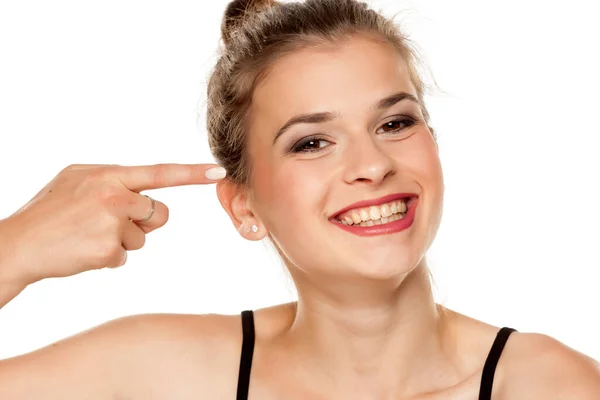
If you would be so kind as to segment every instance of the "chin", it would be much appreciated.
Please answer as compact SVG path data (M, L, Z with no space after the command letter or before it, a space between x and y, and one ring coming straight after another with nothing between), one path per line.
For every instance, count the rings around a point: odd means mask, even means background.
M372 280L391 281L400 279L415 269L419 264L421 257L415 257L415 253L410 253L405 251L401 252L397 250L393 251L383 252L381 250L377 252L373 251L366 254L359 258L355 257L346 264L351 268L347 268L355 275ZM400 245L398 248L403 249Z

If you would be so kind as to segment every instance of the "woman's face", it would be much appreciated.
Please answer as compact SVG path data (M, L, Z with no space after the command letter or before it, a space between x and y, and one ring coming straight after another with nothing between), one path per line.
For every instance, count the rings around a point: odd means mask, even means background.
M264 81L256 88L250 113L248 147L253 168L251 180L252 200L250 207L283 252L289 267L306 271L354 277L361 276L379 279L392 278L407 273L417 265L433 241L441 220L444 184L437 147L418 104L412 100L417 95L402 60L389 44L357 37L335 46L302 49L277 61ZM398 197L402 192L419 196L409 207L403 222L393 217L403 208ZM383 214L395 213L381 224L367 222L357 227L355 222L364 220L365 211L372 220ZM294 117L315 113L320 113L279 131ZM415 218L409 227L404 226L410 219L411 209ZM355 208L335 217L337 213L349 207ZM355 202L365 202L361 207L351 207ZM348 225L340 224L339 219L345 220Z

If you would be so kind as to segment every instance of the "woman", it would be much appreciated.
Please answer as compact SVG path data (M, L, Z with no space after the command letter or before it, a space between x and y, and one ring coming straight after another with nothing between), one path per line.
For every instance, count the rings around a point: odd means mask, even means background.
M596 362L548 337L492 326L437 305L432 296L425 254L433 241L441 221L444 187L437 145L423 100L424 86L417 73L411 48L389 21L354 0L315 0L299 4L236 0L229 5L223 22L223 37L227 46L210 79L208 98L208 128L211 150L226 173L213 165L168 165L137 167L74 165L65 169L23 208L2 223L0 233L5 244L0 254L0 304L4 305L31 283L47 278L73 275L86 270L124 265L127 251L142 248L146 233L163 226L169 216L165 204L139 194L144 190L168 186L217 182L218 198L242 237L252 240L271 238L298 288L299 302L243 313L243 317L221 316L144 315L118 319L38 351L0 362L0 398L117 399L276 399L354 398L417 399L599 399L600 379Z

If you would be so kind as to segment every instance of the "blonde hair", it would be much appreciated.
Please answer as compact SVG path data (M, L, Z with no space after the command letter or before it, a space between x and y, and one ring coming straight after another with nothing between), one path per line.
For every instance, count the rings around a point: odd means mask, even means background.
M429 125L429 117L423 99L427 88L418 72L419 60L415 48L393 20L369 8L367 4L354 0L308 0L304 2L282 3L270 0L235 0L229 3L224 15L221 28L224 46L209 79L207 98L207 126L209 146L217 162L226 169L229 180L234 183L247 186L251 175L251 165L246 148L246 134L245 123L254 89L267 74L270 66L281 57L304 47L337 42L356 34L390 43L406 63L410 79L415 88L425 120Z

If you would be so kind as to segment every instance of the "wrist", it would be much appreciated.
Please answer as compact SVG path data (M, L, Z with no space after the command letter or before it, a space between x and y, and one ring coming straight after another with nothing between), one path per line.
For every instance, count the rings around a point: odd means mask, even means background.
M14 241L14 231L12 227L13 223L14 223L10 217L6 219L0 220L0 286L16 288L20 287L25 288L29 283L26 278L20 271L21 269L18 264L18 257L16 253Z

